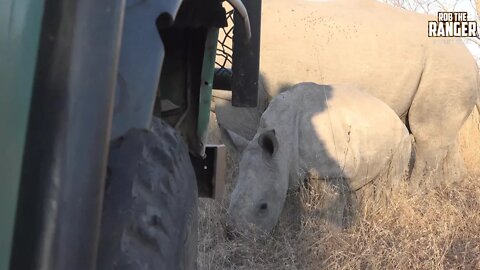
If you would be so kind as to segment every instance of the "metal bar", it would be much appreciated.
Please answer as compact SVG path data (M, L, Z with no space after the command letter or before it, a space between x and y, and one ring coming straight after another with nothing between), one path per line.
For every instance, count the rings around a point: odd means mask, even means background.
M189 155L196 174L198 191L198 196L200 197L218 199L218 200L222 199L225 189L226 167L226 150L224 145L207 145L205 150L206 154L204 158L193 155Z
M215 159L215 172L213 180L212 179L213 185L213 192L212 197L217 200L223 199L225 191L226 176L227 168L227 160L226 149L224 145L216 146Z
M95 268L97 248L112 112L124 7L124 1L112 0L88 0L80 1L46 0L39 49L24 156L11 264L11 269L48 270L89 270Z
M214 67L216 54L216 50L219 28L210 28L207 33L206 37L202 68L200 86L199 103L198 114L197 135L201 144L200 156L205 156L205 147L204 145L207 138L210 114L210 109L214 72Z
M259 58L260 50L261 9L261 0L244 0L244 4L248 12L251 26L251 40L247 42L247 36L245 32L245 27L240 23L242 19L240 15L236 12L234 14L234 39L233 43L232 86L232 105L238 107L256 107L258 99Z
M245 36L247 41L249 41L251 37L251 29L249 17L248 12L245 6L241 0L227 0L232 6L238 14L242 19L244 23L244 30Z
M6 0L0 2L0 131L0 252L0 269L8 269L10 257L18 190L20 183L22 159L27 128L28 117L40 32L44 1L32 0Z

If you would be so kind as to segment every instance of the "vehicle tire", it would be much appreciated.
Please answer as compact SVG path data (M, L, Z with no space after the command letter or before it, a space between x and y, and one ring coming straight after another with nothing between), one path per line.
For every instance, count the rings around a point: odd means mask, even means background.
M171 127L159 120L155 120L151 130L131 130L124 136L111 142L103 210L97 269L108 270L192 269L196 268L198 227L197 204L197 185L187 148L181 137Z

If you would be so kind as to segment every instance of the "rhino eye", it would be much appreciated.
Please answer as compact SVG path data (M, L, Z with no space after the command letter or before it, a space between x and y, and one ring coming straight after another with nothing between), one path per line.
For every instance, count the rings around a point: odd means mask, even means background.
M261 204L260 205L260 210L266 210L268 208L268 204L267 203L263 203Z

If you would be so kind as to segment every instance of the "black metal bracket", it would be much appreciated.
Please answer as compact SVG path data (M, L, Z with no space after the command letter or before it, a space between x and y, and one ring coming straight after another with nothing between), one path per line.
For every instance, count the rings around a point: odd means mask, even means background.
M226 150L224 145L207 145L205 150L206 156L202 158L196 156L190 155L191 161L195 171L197 179L198 191L199 197L205 197L219 199L223 197L225 187L226 167Z

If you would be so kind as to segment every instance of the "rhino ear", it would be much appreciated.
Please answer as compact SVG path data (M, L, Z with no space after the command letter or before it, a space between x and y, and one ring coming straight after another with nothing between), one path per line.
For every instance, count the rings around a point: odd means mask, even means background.
M266 153L271 157L277 152L279 144L274 129L270 129L263 132L258 138L258 144L261 146L265 153Z
M219 127L222 135L222 138L236 150L241 153L247 146L249 142L247 139L236 133L221 126Z

